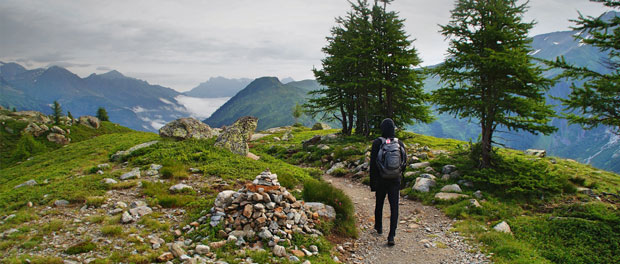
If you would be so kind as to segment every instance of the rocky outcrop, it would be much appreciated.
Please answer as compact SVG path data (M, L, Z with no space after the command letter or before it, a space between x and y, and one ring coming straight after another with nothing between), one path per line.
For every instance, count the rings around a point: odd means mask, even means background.
M13 119L19 121L36 123L41 124L51 124L52 120L46 115L40 112L36 111L20 111L18 112L11 112L7 114L9 115L3 118L4 119Z
M69 143L71 140L72 139L65 137L63 134L51 133L47 135L47 140L51 142L53 142L57 144L64 145L69 144Z
M257 126L258 118L246 116L239 119L232 125L228 127L226 127L218 137L215 143L216 147L227 149L236 154L247 156L249 149L248 143L250 140Z
M166 125L159 129L159 136L164 137L173 138L179 140L183 140L192 138L195 139L206 139L214 137L218 135L216 131L212 129L206 124L194 118L182 118L175 120L168 123Z
M318 122L320 123L315 123L312 128L312 130L328 130L332 128L328 125L324 123L322 123Z
M50 130L49 129L45 124L38 125L35 123L30 122L26 128L24 128L23 133L27 133L31 134L36 137L40 136L46 132Z
M79 118L79 124L87 126L92 128L97 129L99 128L101 123L99 119L97 117L91 116L82 116L80 117Z

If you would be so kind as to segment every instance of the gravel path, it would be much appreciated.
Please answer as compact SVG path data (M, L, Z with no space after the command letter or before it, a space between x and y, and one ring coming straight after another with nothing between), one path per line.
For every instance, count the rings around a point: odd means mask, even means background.
M387 234L389 230L389 205L386 198L384 208L384 226L383 235L379 235L373 231L375 194L371 192L368 186L342 178L333 177L325 174L324 179L343 191L351 198L355 205L356 217L358 221L359 239L344 243L344 249L350 253L347 263L439 263L443 264L452 263L490 263L487 257L476 248L465 243L463 238L450 230L454 221L447 217L439 210L431 206L425 206L418 202L402 199L400 201L399 214L399 224L397 229L394 247L387 247Z

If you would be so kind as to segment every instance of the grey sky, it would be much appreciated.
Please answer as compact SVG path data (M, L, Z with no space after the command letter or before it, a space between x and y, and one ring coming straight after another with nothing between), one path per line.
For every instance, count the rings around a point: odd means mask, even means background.
M312 66L320 67L321 51L331 27L335 25L334 17L345 15L350 8L346 0L249 0L167 1L163 0L119 1L52 0L46 1L20 0L1 0L0 5L0 61L15 61L30 68L57 65L65 67L81 76L115 69L127 75L182 91L189 90L210 77L221 76L232 78L270 76L291 77L297 80L312 78ZM400 16L406 19L406 29L424 61L423 66L442 62L447 45L438 31L438 24L447 24L454 0L396 0L389 9L400 11ZM531 35L566 30L572 24L567 20L577 17L577 10L587 15L598 15L607 10L602 5L584 0L531 0L526 20L536 20L539 24L532 30Z

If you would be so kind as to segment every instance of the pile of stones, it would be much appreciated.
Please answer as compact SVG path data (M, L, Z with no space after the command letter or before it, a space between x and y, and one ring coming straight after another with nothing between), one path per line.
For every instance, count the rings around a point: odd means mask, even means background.
M234 241L238 246L247 245L247 240L259 238L269 241L269 246L275 248L280 241L290 241L294 233L323 235L320 231L313 227L323 219L333 220L335 216L335 211L333 207L319 203L307 203L299 201L278 182L277 175L267 170L258 175L254 181L238 191L224 191L219 193L215 201L214 206L208 214L204 216L204 220L214 227L221 224L223 228L220 235L227 238L228 242Z

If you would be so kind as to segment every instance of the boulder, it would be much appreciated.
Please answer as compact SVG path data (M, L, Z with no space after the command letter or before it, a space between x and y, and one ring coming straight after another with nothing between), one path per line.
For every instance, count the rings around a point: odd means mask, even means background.
M345 168L346 167L346 163L344 162L341 162L334 164L331 168L326 171L326 174L330 174L334 173L337 169Z
M493 229L499 232L507 233L512 234L510 226L504 221L501 222L493 227Z
M442 192L438 193L434 196L436 199L446 201L451 200L465 198L470 196L468 196L463 194L453 193L447 193Z
M469 202L470 202L470 206L477 208L478 208L482 207L479 202L475 199L470 199Z
M124 174L120 176L121 181L122 180L126 180L135 178L139 178L140 176L140 170L139 168L135 168L131 170L131 171Z
M57 126L53 126L51 129L51 132L64 135L67 133L64 130Z
M100 121L97 117L91 116L81 116L78 121L79 123L79 124L87 126L92 128L97 129L100 127Z
M31 179L32 180L29 180L14 187L14 189L20 188L26 186L34 186L38 184L35 180Z
M320 123L316 123L312 126L312 130L328 130L332 128L328 125L324 123L322 123L318 122Z
M449 174L455 171L456 171L456 166L454 165L446 165L444 166L443 166L442 170L442 174Z
M277 245L275 245L273 249L273 254L276 256L281 257L285 257L287 255L286 250L283 246Z
M193 190L193 187L182 183L181 183L174 185L169 188L169 191L175 193L182 192L185 190Z
M164 137L173 138L179 140L183 140L192 138L195 139L206 139L211 138L217 136L217 133L206 124L194 118L181 118L170 122L166 124L166 125L159 129L159 136Z
M413 187L413 190L421 192L429 192L430 188L436 185L436 184L435 180L426 178L418 177Z
M129 214L130 213L126 211L122 214L121 219L121 223L126 224L134 221L133 217Z
M109 184L115 184L119 183L115 180L110 178L106 178L102 180L104 182L102 183Z
M68 143L72 140L70 138L66 138L64 135L55 133L51 133L47 135L47 140L51 142L53 142L57 144L63 145L70 144Z
M249 151L249 147L247 143L250 140L253 133L257 126L258 119L254 117L246 116L237 120L232 126L226 127L223 131L218 137L215 143L216 147L227 149L234 153L239 155L246 156Z
M175 243L171 243L169 247L170 252L176 257L178 258L186 254L182 247L184 243L178 242Z
M447 185L443 187L441 187L443 188L439 191L444 192L461 193L462 191L459 185L457 184L450 184L452 185Z
M282 141L288 141L292 139L293 137L292 133L291 135L291 130L287 130L283 135L281 138Z
M311 145L315 145L319 143L321 141L322 137L319 135L317 135L307 140L302 142L303 147L306 148Z
M36 137L37 137L43 134L49 130L49 128L45 125L40 125L40 126L35 123L30 122L26 128L24 128L23 133L27 133L31 134Z
M411 168L414 169L420 169L425 168L430 166L430 162L421 162L419 163L415 163L410 165Z
M197 245L195 249L196 253L204 255L209 253L210 251L210 250L209 246L205 245Z
M126 156L137 150L148 147L154 144L158 143L158 141L149 141L151 142L147 142L139 144L130 148L130 149L122 151L118 151L114 154L111 156L110 160L113 161L119 161Z
M533 156L542 158L546 156L546 150L528 149L524 151L524 154Z

